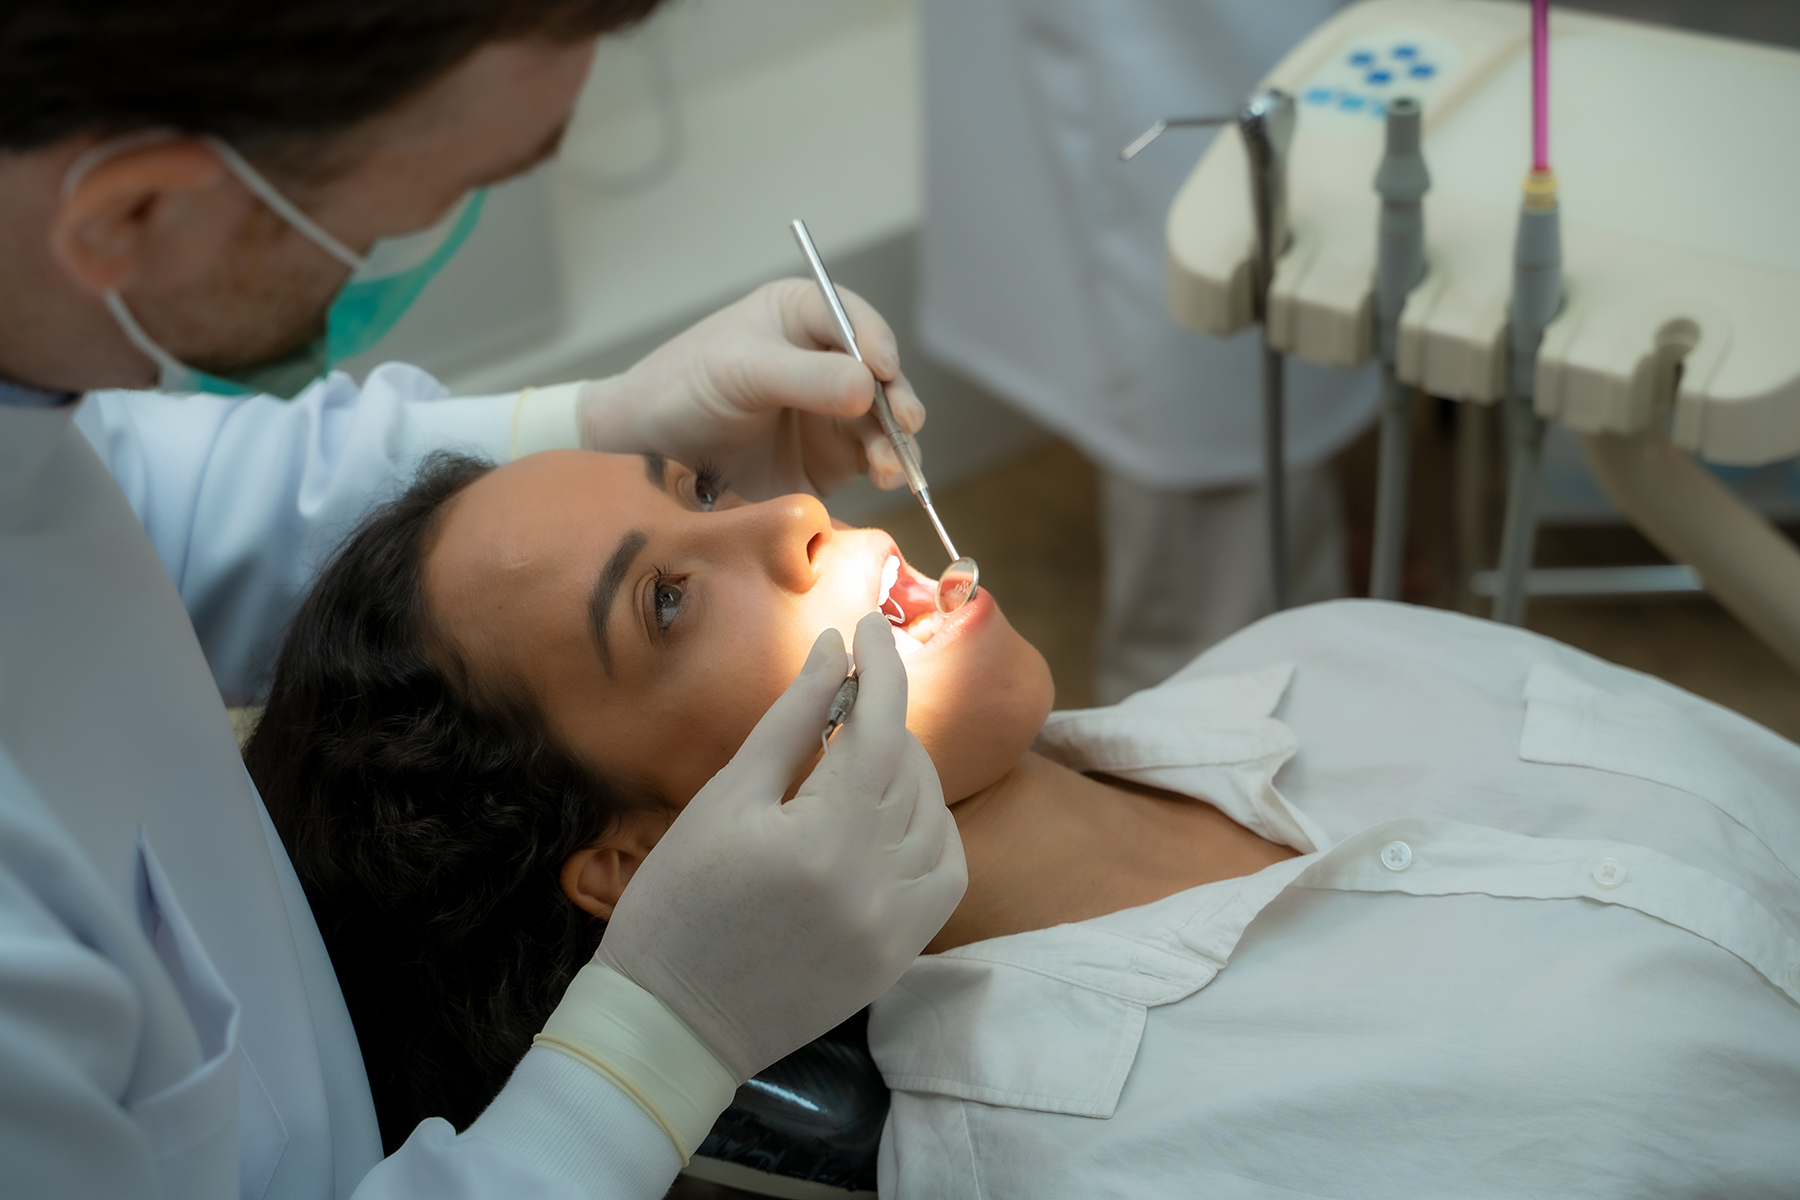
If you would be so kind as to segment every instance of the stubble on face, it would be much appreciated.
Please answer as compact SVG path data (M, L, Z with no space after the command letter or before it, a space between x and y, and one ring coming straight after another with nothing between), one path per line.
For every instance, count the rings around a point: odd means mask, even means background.
M326 331L328 305L347 277L347 268L288 225L284 219L259 202L246 217L231 253L220 257L212 271L134 303L134 314L152 336L178 358L208 373L229 376L282 360L322 338Z

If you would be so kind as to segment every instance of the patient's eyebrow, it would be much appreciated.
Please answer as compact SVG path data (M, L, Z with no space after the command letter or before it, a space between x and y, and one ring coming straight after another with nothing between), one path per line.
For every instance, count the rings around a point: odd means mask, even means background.
M647 453L642 456L644 460L646 480L659 491L666 491L667 482L666 477L667 459L659 454Z
M637 557L649 540L646 533L635 530L625 534L609 558L596 581L588 602L588 620L589 630L604 670L609 678L614 676L607 632L608 617L618 591Z

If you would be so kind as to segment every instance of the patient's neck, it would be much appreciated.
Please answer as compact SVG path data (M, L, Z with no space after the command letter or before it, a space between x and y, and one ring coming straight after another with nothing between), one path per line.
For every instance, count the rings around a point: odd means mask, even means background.
M938 952L975 941L1090 918L1150 902L1200 884L1249 874L1294 855L1294 849L1260 838L1205 802L1109 778L1085 776L1029 753L1005 778L953 806L968 860L969 886L962 903L926 952Z

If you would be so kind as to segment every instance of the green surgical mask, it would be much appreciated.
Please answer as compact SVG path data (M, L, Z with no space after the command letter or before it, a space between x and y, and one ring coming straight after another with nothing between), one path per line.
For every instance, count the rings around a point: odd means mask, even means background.
M326 336L287 358L225 378L199 370L176 358L147 336L115 290L105 293L105 303L132 344L159 364L159 390L237 395L264 393L290 399L334 365L372 348L398 321L433 276L466 240L479 218L486 189L472 191L433 226L410 235L377 239L365 256L352 251L300 210L227 143L209 138L214 151L247 188L297 230L353 271L328 310ZM108 154L127 147L113 142L83 156L71 169L64 192L71 191L82 174Z

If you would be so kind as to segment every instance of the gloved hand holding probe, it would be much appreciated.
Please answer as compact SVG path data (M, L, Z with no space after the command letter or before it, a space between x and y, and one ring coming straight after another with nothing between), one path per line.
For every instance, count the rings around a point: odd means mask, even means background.
M762 719L732 761L699 792L645 859L624 891L594 961L649 992L710 1050L712 1058L668 1053L668 1045L639 1046L654 1010L635 1021L614 1019L620 1007L656 1003L593 965L581 973L538 1041L597 1065L636 1095L686 1155L694 1150L740 1083L857 1011L898 978L954 910L968 882L962 846L932 762L906 726L907 679L886 620L873 612L859 622L854 640L861 685L855 707L818 765L786 804L780 798L819 750L820 731L849 666L839 633L830 629L819 637L800 675Z
M926 410L899 370L898 348L891 328L869 303L847 290L842 296L868 364L833 352L841 344L833 316L816 287L799 279L770 282L669 340L623 374L581 385L579 417L583 447L618 452L654 452L691 465L703 460L717 464L739 493L756 500L799 491L824 497L865 473L881 488L897 488L906 481L895 451L871 410L877 378L884 382L895 420L911 435L924 426Z

